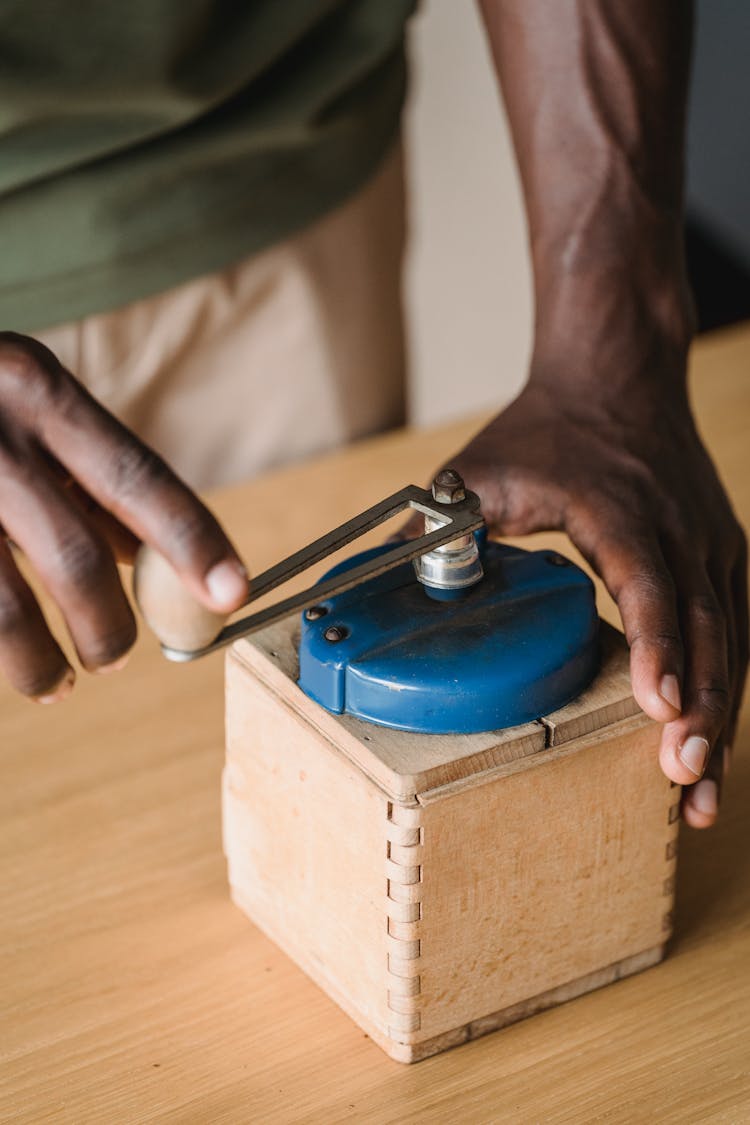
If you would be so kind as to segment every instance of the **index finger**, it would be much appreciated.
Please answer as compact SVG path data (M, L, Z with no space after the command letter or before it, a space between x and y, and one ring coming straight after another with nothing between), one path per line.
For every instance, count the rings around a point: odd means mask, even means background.
M81 385L66 372L49 408L39 412L38 436L47 448L101 506L114 514L119 521L166 558L192 593L202 603L220 612L230 612L244 603L248 593L247 572L230 540L208 508L159 456L98 403Z

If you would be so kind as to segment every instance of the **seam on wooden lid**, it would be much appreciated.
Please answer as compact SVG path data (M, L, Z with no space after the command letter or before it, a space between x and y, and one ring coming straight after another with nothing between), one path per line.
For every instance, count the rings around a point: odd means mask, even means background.
M421 1026L421 978L419 972L421 953L421 927L422 907L421 896L423 831L420 806L411 807L388 802L386 837L386 907L387 927L386 948L388 1035L399 1042L404 1035L419 1031Z

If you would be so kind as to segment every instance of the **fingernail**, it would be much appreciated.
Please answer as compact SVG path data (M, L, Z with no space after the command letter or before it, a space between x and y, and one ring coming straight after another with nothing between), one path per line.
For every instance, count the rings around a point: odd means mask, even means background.
M704 738L699 736L689 736L679 749L678 756L685 766L698 777L702 775L708 757L709 747L708 741Z
M76 677L75 671L69 667L63 678L53 692L48 693L44 695L36 697L36 702L46 705L60 702L66 698L72 691L75 683Z
M665 701L679 712L681 709L681 697L679 680L675 674L666 674L661 678L659 689L659 693Z
M247 593L247 571L242 565L230 560L224 560L209 571L204 582L212 600L218 608L229 610L237 606L240 601L244 599Z
M696 784L690 793L690 802L694 809L704 815L712 817L718 813L718 785L713 779L707 778Z
M100 666L94 669L95 673L104 675L116 672L122 670L127 664L131 655L128 653L117 660L108 664Z

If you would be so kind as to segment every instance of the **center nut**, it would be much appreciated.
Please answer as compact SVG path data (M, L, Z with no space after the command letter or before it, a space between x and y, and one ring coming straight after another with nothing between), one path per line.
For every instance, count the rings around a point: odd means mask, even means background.
M416 576L429 595L439 600L455 598L472 587L483 578L483 570L474 533L468 533L417 558L414 562ZM435 502L447 505L460 503L467 498L463 479L454 469L443 469L435 478L432 484L432 494ZM425 532L429 533L446 523L432 516L425 516Z

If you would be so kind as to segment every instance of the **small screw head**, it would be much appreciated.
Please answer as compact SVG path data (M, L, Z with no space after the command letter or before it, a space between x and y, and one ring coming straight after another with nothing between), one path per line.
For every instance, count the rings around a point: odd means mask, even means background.
M546 561L551 565L562 567L569 566L571 565L570 560L559 554L551 552L546 555Z
M305 619L310 622L316 621L326 615L328 611L324 606L318 605L314 605L305 610Z
M440 503L452 504L463 501L466 496L464 482L459 473L452 469L448 468L440 471L433 480L432 489L433 498Z
M332 643L338 642L344 640L348 635L348 631L344 626L331 625L324 631L324 638L328 641Z

